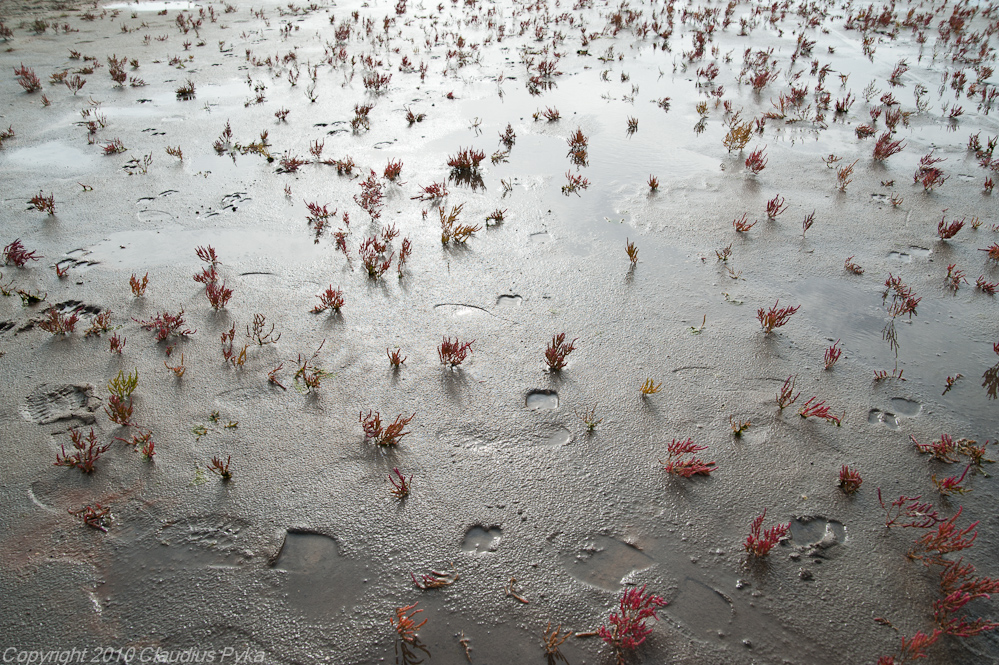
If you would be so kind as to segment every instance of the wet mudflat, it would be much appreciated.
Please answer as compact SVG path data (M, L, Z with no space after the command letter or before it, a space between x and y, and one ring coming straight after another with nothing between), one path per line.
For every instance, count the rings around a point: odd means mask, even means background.
M959 4L449 2L437 6L403 1L304 5L189 2L7 3L0 10L1 197L0 418L6 470L0 488L0 636L11 651L112 648L119 663L158 653L247 662L617 663L868 663L925 653L932 663L999 663L993 602L943 603L951 591L999 574L992 465L997 430L999 230L991 184L996 175L995 6ZM598 635L626 590L644 589L666 601L638 649L616 648ZM750 556L743 545L764 509L763 527L787 526L767 556ZM564 368L549 369L561 332ZM973 544L945 534L949 519ZM674 455L688 437L695 453Z

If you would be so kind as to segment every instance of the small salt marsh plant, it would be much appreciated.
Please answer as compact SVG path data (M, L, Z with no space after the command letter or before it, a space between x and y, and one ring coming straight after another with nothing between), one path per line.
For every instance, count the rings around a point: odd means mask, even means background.
M161 312L149 320L144 321L133 318L133 320L146 330L153 331L157 342L162 342L172 336L184 338L196 333L196 330L189 329L185 327L184 314L184 310L180 310L176 315L166 312Z
M640 390L643 399L647 396L652 394L659 393L661 386L661 382L658 384L655 383L652 378L647 378L641 387Z
M600 626L597 632L601 639L613 649L618 665L625 663L627 656L640 646L652 632L652 628L645 624L649 619L658 620L656 611L667 604L664 599L650 592L644 586L640 589L627 589L621 597L618 610L610 614L607 624Z
M840 427L843 416L845 416L845 412L839 416L836 416L830 412L830 407L826 406L824 400L816 402L817 397L813 396L807 400L805 404L799 409L799 414L802 418L815 417L825 420Z
M85 435L76 428L71 428L69 432L73 446L73 452L67 453L63 444L61 444L61 453L57 453L54 465L72 468L77 468L83 473L88 474L93 473L97 460L112 447L110 443L98 444L94 429L90 428L89 434Z
M944 216L938 224L937 233L941 240L946 240L952 238L964 227L965 219L955 220L948 224Z
M138 378L138 372L137 367L132 373L125 375L123 370L119 371L118 375L111 379L108 384L109 398L104 410L113 423L123 426L128 426L131 422L133 407L131 395L137 386Z
M140 279L136 274L132 274L129 281L131 291L134 297L140 297L144 296L148 283L148 272Z
M177 100L191 100L195 98L195 85L191 79L187 79L184 83L175 90Z
M804 218L802 225L803 233L802 232L803 239L807 232L811 227L814 223L815 219L815 212L814 210Z
M219 456L213 456L212 460L207 466L207 470L219 476L223 482L231 481L232 473L230 469L231 459L231 455L223 462Z
M475 340L463 343L456 337L452 340L445 336L438 348L439 358L442 365L445 365L452 369L461 365L471 351Z
M443 206L439 208L439 213L441 228L441 241L444 246L453 241L457 243L463 243L476 232L482 229L477 225L456 224L463 209L463 203L456 206L451 206L449 211Z
M767 202L766 209L767 216L769 220L773 221L776 217L787 209L784 198L777 194Z
M39 193L31 198L28 202L29 210L35 210L46 213L50 216L55 216L55 208L54 195L50 194L47 198L42 190Z
M852 175L855 166L859 160L856 160L850 164L842 166L837 168L837 187L841 192L845 192L848 186L852 181Z
M588 179L580 175L574 175L570 172L566 171L566 175L567 183L562 186L562 193L567 196L571 193L575 193L579 196L579 191L587 189L589 187L590 183Z
M416 623L415 616L424 610L416 609L418 602L410 605L395 609L396 616L389 619L390 623L397 632L399 637L403 642L411 644L416 644L419 640L417 632L427 621L425 618L421 623ZM408 661L411 662L421 662L419 661Z
M92 505L87 505L75 510L71 509L67 509L69 514L82 520L84 524L90 527L106 533L111 522L110 510L110 506L104 506L99 502Z
M566 364L566 359L571 352L576 349L575 344L578 338L574 338L571 342L565 342L566 334L563 332L553 336L551 341L545 350L544 359L546 364L551 372L557 372L564 368Z
M461 148L455 155L449 156L447 164L452 170L453 174L470 176L478 173L480 163L485 159L485 152L471 148Z
M374 170L369 169L369 176L360 182L361 193L354 196L354 200L364 211L368 213L373 223L381 216L381 211L384 206L383 199L384 184L378 178Z
M71 312L68 316L55 307L51 307L47 313L47 317L37 325L39 328L53 335L65 335L74 332L76 323L80 320L76 311Z
M394 488L389 492L396 498L401 500L405 498L410 494L411 488L412 474L408 478L401 473L398 468L393 468L393 472L394 476L390 474L389 480Z
M694 444L690 437L685 440L673 439L667 449L667 461L659 460L665 472L683 478L690 478L697 474L707 476L717 469L714 461L706 462L696 457L696 453L706 450L706 446Z
M840 470L837 484L844 493L850 495L858 491L863 481L861 475L855 470L844 464Z
M575 412L585 426L588 433L592 433L603 420L603 418L596 418L596 412L597 406L596 404L588 411L584 412L581 414L577 411Z
M567 660L560 650L560 646L573 634L571 630L562 633L562 624L553 629L549 621L543 635L543 647L545 651L547 661L547 665L555 665L558 663L567 663Z
M322 348L325 343L325 338L311 356L305 356L299 352L296 362L298 366L293 376L293 382L296 390L303 394L309 394L318 391L322 382L332 374L319 367L316 363Z
M841 356L842 350L838 347L840 339L836 341L836 342L825 350L824 359L824 369L828 370L832 368Z
M787 306L780 309L778 300L770 309L758 308L757 317L760 322L765 334L769 334L776 328L781 327L787 323L791 316L799 310L801 306Z
M762 148L757 148L745 159L745 167L754 175L758 175L766 167L768 159L765 152L766 146Z
M20 239L16 239L3 248L2 257L4 261L4 265L13 265L20 268L25 266L28 261L38 261L42 256L38 255L36 251L27 251Z
M404 362L406 361L407 357L402 356L401 348L397 348L393 351L387 348L386 351L390 366L395 370L399 369Z
M404 429L415 416L414 412L409 418L399 414L392 423L384 426L381 421L379 412L369 411L366 415L362 410L359 414L359 418L364 434L364 439L382 447L396 446L404 436L411 434Z
M383 254L387 250L386 244L376 237L369 237L363 241L359 249L359 255L363 266L370 277L377 280L386 272L390 269L394 252L387 257Z
M626 237L626 253L628 256L632 267L636 266L638 261L638 249L636 245L628 239Z
M745 233L752 229L756 225L756 221L749 223L747 213L744 213L741 217L733 220L733 228L738 233Z
M796 380L796 375L789 376L778 391L776 397L776 402L780 411L796 402L801 392L795 393L794 391Z
M774 546L787 537L790 529L790 523L778 524L765 530L761 529L768 509L765 509L762 514L755 518L751 524L751 532L743 544L744 549L751 557L760 558L767 556Z
M327 289L318 295L320 303L310 311L317 314L329 310L333 313L338 313L341 308L344 304L343 292L339 287L335 289L330 284Z

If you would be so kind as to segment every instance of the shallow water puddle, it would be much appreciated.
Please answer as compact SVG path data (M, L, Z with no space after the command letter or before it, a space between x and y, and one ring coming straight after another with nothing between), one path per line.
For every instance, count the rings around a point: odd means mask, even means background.
M11 150L3 161L7 166L25 170L45 172L81 173L92 170L98 162L98 156L84 151L76 147L60 141L50 141L38 145Z
M496 303L498 307L516 307L521 305L523 300L521 296L514 294L506 294L498 296Z
M546 441L548 445L559 446L567 445L571 442L572 438L570 431L564 428L560 428L547 437Z
M477 553L494 552L497 548L501 539L502 531L498 526L489 527L485 527L481 525L475 525L468 530L463 539L460 547L461 551L469 553Z
M533 390L528 393L525 400L525 404L526 408L534 410L546 410L557 409L559 404L557 392L548 390Z

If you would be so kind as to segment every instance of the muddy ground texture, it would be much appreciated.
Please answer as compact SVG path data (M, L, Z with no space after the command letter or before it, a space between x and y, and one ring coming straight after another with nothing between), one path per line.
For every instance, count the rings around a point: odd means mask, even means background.
M624 660L637 663L869 663L900 652L903 638L934 631L941 569L907 557L922 528L888 528L878 497L921 496L961 529L977 521L975 545L955 554L984 576L999 575L999 527L994 476L968 471L963 495L942 496L931 480L961 474L968 459L945 465L915 447L949 436L985 442L997 436L996 403L988 388L999 332L996 299L974 283L999 281L996 207L985 180L995 176L988 139L999 134L994 96L995 5L818 3L652 4L478 2L396 3L300 5L152 2L88 5L3 3L2 102L2 246L18 239L40 259L3 267L0 307L0 447L4 462L0 491L0 630L4 649L122 649L111 659L141 663L140 654L231 650L270 663L543 662L545 626L573 632L559 651L570 663L614 663L618 655L598 637L576 637L606 624L624 589L643 586L668 601L646 642ZM995 632L974 637L940 636L922 663L999 663ZM708 476L675 477L662 469L670 441L689 437L718 468ZM90 474L53 464L75 428L110 446ZM897 355L883 334L890 319L882 294L891 275L920 299L914 316L896 319ZM742 543L765 508L768 525L790 523L789 535L764 558L748 558ZM366 441L358 413L413 417L395 447ZM130 427L108 419L109 380L138 371ZM195 252L211 245L231 300L215 311L194 276L208 267ZM367 275L358 248L389 223L400 231L382 253L392 264L380 278ZM191 334L159 341L138 322L181 311ZM577 346L560 372L546 371L544 347L560 331ZM389 618L417 601L420 645L401 641ZM439 205L477 229L466 241L442 244ZM441 366L437 345L454 338L474 344L460 367ZM756 311L778 303L801 308L768 335ZM912 180L922 157L932 153L944 181L926 187ZM454 172L447 162L465 148L484 151L478 171ZM261 346L244 333L258 313L281 339ZM69 513L98 503L111 509L101 531ZM343 290L340 312L310 313L328 286ZM952 616L998 618L994 603L979 597ZM860 472L864 484L851 496L836 486L842 464ZM794 375L799 402L780 411L774 395ZM814 395L842 424L798 414ZM433 570L454 584L421 591L411 578ZM885 130L902 151L875 161L874 143ZM302 359L323 370L318 388L295 378ZM41 89L28 93L11 72L24 66L39 76ZM412 480L408 498L391 496L394 468ZM42 327L77 313L75 332L53 335ZM728 151L722 139L752 121L746 144ZM155 446L151 462L127 442L148 432ZM215 456L231 460L228 483L206 469ZM756 148L766 151L766 168L753 175L744 163ZM368 173L383 205L360 207ZM438 201L413 199L435 182L450 191ZM940 220L966 222L950 240L937 235ZM133 59L116 86L108 57ZM586 155L566 154L577 129L586 140ZM837 341L843 356L824 370L823 352ZM381 177L390 159L404 163L395 183ZM148 289L134 298L128 279L148 274ZM225 359L220 338L231 329L235 363ZM765 208L777 194L787 208L769 220ZM412 248L400 277L396 265L405 238ZM393 370L385 350L398 348L406 361ZM126 341L120 354L109 350L112 334ZM752 423L736 438L731 422ZM595 430L580 418L595 408ZM647 378L662 389L642 396ZM318 221L310 202L332 214Z

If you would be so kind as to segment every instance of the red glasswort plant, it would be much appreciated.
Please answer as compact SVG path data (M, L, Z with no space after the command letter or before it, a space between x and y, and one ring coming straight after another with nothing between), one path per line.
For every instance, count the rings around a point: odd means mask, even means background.
M645 585L641 589L627 589L620 600L618 611L611 613L608 620L609 626L605 625L600 626L597 633L604 641L613 648L619 665L624 664L626 654L634 650L644 642L653 629L645 624L650 619L658 620L656 610L668 604L662 597L647 592Z
M228 456L224 464L219 456L214 456L207 468L207 469L221 478L223 482L227 482L231 480L232 474L230 470L231 456Z
M62 466L70 468L79 468L81 472L88 474L93 473L96 461L111 447L110 443L98 445L93 428L90 428L89 434L85 436L76 428L71 428L69 431L73 445L74 452L70 453L65 452L64 444L61 444L61 454L56 455L55 466Z
M322 293L318 294L320 303L313 308L310 312L318 314L328 309L334 312L338 312L344 303L343 292L339 287L335 289L330 284L327 289Z
M785 381L777 393L776 398L777 405L781 411L795 402L800 395L800 392L794 394L794 389L796 380L796 376L789 376Z
M38 261L41 257L34 251L28 252L19 239L14 239L16 240L4 247L2 256L5 265L14 265L18 267L23 267L29 260Z
M552 340L545 351L545 362L551 371L556 372L565 367L566 363L566 358L575 348L574 343L579 338L574 338L571 342L565 343L565 332L553 336Z
M695 475L708 475L716 469L716 465L713 461L705 462L695 457L687 459L680 459L686 455L694 455L708 447L694 444L691 438L684 440L673 439L667 450L667 461L659 461L667 473L684 478L690 478Z
M374 171L369 169L369 177L360 182L361 193L354 196L354 200L364 211L368 213L372 221L377 220L381 214L381 210L384 205L383 200L383 184L378 178Z
M739 233L744 233L749 231L752 227L756 225L756 221L749 223L747 213L744 213L741 217L733 220L733 226L735 231Z
M938 224L938 236L943 240L949 239L955 236L963 227L965 223L965 219L959 220L954 220L948 225L944 216Z
M110 507L106 507L99 503L91 505L87 505L75 510L71 509L67 509L69 514L79 518L88 526L106 533L111 520L110 515Z
M402 499L409 495L411 488L412 475L407 478L400 472L398 468L393 468L393 472L396 476L390 475L389 479L393 487L391 494L397 498Z
M837 340L834 344L826 349L824 356L824 369L828 370L828 369L832 368L841 356L842 350L838 346L840 340Z
M751 171L754 175L758 174L766 167L768 159L765 153L766 145L762 148L757 148L746 158L745 163L746 168Z
M386 351L390 364L393 369L397 369L406 361L407 357L403 357L401 354L401 349L397 348L394 352L387 348Z
M769 334L776 328L781 327L786 324L790 317L797 312L800 306L789 306L782 308L778 308L779 300L768 310L758 309L757 317L761 324L765 333Z
M144 296L148 283L148 271L141 280L140 280L136 274L132 274L129 281L130 288L134 297L140 297Z
M861 475L855 470L844 464L839 473L838 485L843 492L847 494L853 494L859 489L863 482Z
M459 366L467 357L475 340L465 343L461 343L457 337L453 340L445 336L438 348L439 356L441 364L448 365L452 368Z
M359 420L364 432L365 440L370 440L376 445L385 447L397 445L402 438L411 432L404 431L405 426L415 417L415 412L407 418L399 414L391 424L383 427L380 418L380 413L369 411L367 415L359 411Z
M882 498L881 489L877 488L877 493L879 502L885 512L885 527L890 528L897 526L904 528L929 528L944 521L930 503L919 503L921 496L910 497L903 495L886 506Z
M768 219L773 220L780 214L786 210L787 206L784 198L777 194L772 199L767 202L766 210Z
M158 313L154 318L144 321L133 318L143 329L155 332L155 338L157 342L163 341L172 335L180 337L186 337L195 333L197 331L185 328L185 322L183 316L184 312L182 309L178 314L172 315L167 312Z
M928 657L927 649L935 643L943 632L936 628L929 636L919 631L911 638L902 637L901 647L898 656L883 656L878 659L877 665L907 665L919 659Z
M418 624L414 618L417 614L423 611L422 609L415 609L419 602L395 609L396 615L394 618L390 618L390 623L396 630L401 640L410 643L414 643L418 638L417 631L428 621L425 619ZM412 611L409 615L405 613Z
M28 201L29 209L44 212L51 216L55 215L54 195L52 193L47 197L44 196L44 192L40 191L39 194L33 197Z
M766 515L767 509L751 522L751 532L744 542L744 550L754 557L765 557L773 547L788 535L791 523L779 524L762 531L762 525Z
M213 309L217 311L225 307L233 294L233 290L226 287L226 282L224 281L220 284L215 281L211 281L206 284L205 289L206 296Z
M75 310L68 316L65 315L56 308L52 306L47 313L47 318L38 324L39 328L54 335L63 335L74 332L76 323L79 321L79 316Z
M803 418L813 417L812 416L823 419L840 426L843 416L845 416L845 412L839 417L832 415L829 410L829 407L825 406L825 401L812 402L818 398L814 396L803 405L799 411L799 415Z
M886 131L880 135L875 144L873 152L873 157L875 160L882 161L895 154L899 153L904 147L902 140L898 140L892 141L892 131Z

